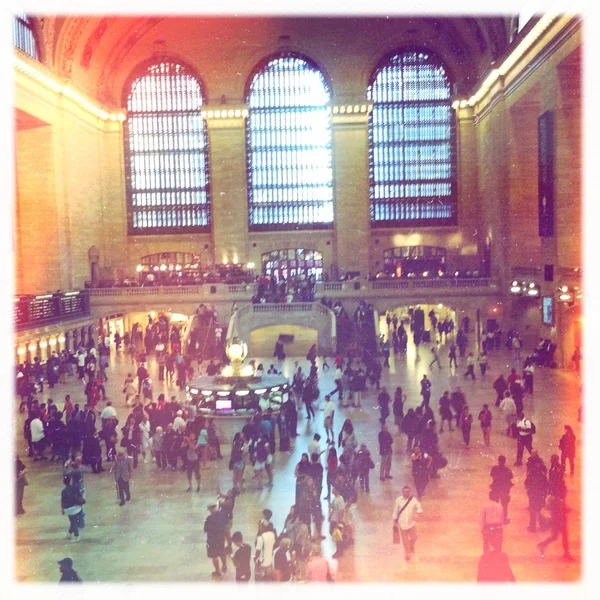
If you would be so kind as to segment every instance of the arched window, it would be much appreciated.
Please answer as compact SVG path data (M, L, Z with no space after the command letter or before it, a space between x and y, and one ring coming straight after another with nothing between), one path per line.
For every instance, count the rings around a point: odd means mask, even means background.
M124 132L129 235L210 231L210 188L208 160L208 141L205 121L200 110L205 100L201 83L190 67L169 58L143 65L133 74L125 88L127 111Z
M422 225L456 225L455 136L451 104L451 86L445 67L435 55L425 50L410 49L384 58L373 74L368 90L369 99L374 103L369 122L370 202L372 224L377 226Z
M13 21L13 45L18 48L36 60L40 61L39 53L31 21L25 14L15 14Z
M333 224L333 187L331 117L327 106L331 98L329 87L323 74L309 59L293 54L285 54L262 64L254 73L247 92L249 111L247 121L249 226L251 230L332 228Z

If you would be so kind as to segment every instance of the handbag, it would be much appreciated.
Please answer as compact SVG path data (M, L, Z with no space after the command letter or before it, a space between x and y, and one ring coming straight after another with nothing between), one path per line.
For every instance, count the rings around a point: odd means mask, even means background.
M401 515L407 507L413 498L411 495L402 508L399 512L397 517L393 526L393 544L400 544L400 531L398 523L399 519Z

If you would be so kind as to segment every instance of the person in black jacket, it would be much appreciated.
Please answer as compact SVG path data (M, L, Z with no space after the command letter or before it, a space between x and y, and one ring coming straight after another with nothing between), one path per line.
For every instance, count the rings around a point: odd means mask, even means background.
M493 383L493 388L496 392L497 397L495 405L499 406L503 399L504 393L507 389L507 384L502 373Z
M561 461L565 470L567 460L569 460L570 466L570 475L574 476L575 464L576 442L576 437L570 425L564 425L565 434L561 438L559 444L559 448L561 451Z
M513 485L512 481L513 473L506 465L506 457L501 454L498 458L498 464L493 466L490 473L493 480L490 486L491 490L495 492L499 497L500 503L502 505L504 514L504 523L507 524L510 522L508 518L508 505L510 501L510 490Z
M97 431L94 431L93 435L84 438L83 445L83 464L91 465L93 473L97 474L106 470L102 468L102 454L99 435Z
M138 456L141 440L141 432L139 428L136 424L136 419L133 413L127 418L126 423L122 429L122 438L120 444L123 447L127 449L127 454L133 457L133 467L137 469L138 460Z
M70 522L69 533L69 538L75 542L79 541L80 514L85 503L84 499L77 484L69 483L62 489L61 502L62 514L67 514Z
M69 556L57 562L61 573L61 578L58 583L71 582L82 582L81 578L79 577L77 573L73 568L73 561Z
M543 461L539 456L537 450L533 449L527 463L527 477L525 481L525 485L529 499L529 503L530 521L528 531L535 532L540 509L544 506L548 490L547 469Z
M419 417L415 413L411 407L408 411L402 422L402 430L407 436L407 445L406 449L408 453L412 450L413 442L415 435L417 430Z

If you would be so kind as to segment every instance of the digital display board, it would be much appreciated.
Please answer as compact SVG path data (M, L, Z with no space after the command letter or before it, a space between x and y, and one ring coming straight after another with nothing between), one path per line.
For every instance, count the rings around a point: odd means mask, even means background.
M544 325L553 326L554 324L554 298L550 296L544 296L542 299L542 320Z

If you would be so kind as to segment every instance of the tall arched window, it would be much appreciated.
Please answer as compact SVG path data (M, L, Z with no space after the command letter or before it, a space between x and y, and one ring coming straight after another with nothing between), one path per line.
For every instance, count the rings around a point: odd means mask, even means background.
M205 99L201 83L190 67L169 58L141 65L130 78L124 92L128 112L124 132L129 235L210 231L210 188L208 158L208 141L205 121L200 111Z
M424 49L408 49L384 58L371 77L368 95L373 104L369 125L370 196L371 222L375 226L456 225L455 135L451 105L451 87L447 71L439 58Z
M248 151L248 180L249 226L251 230L332 228L333 224L333 187L331 117L327 106L331 98L329 87L323 73L309 59L295 54L285 54L261 64L254 72L246 94L249 111L246 127Z
M39 53L31 21L25 14L15 14L13 21L13 45L18 48L36 60L40 61Z

